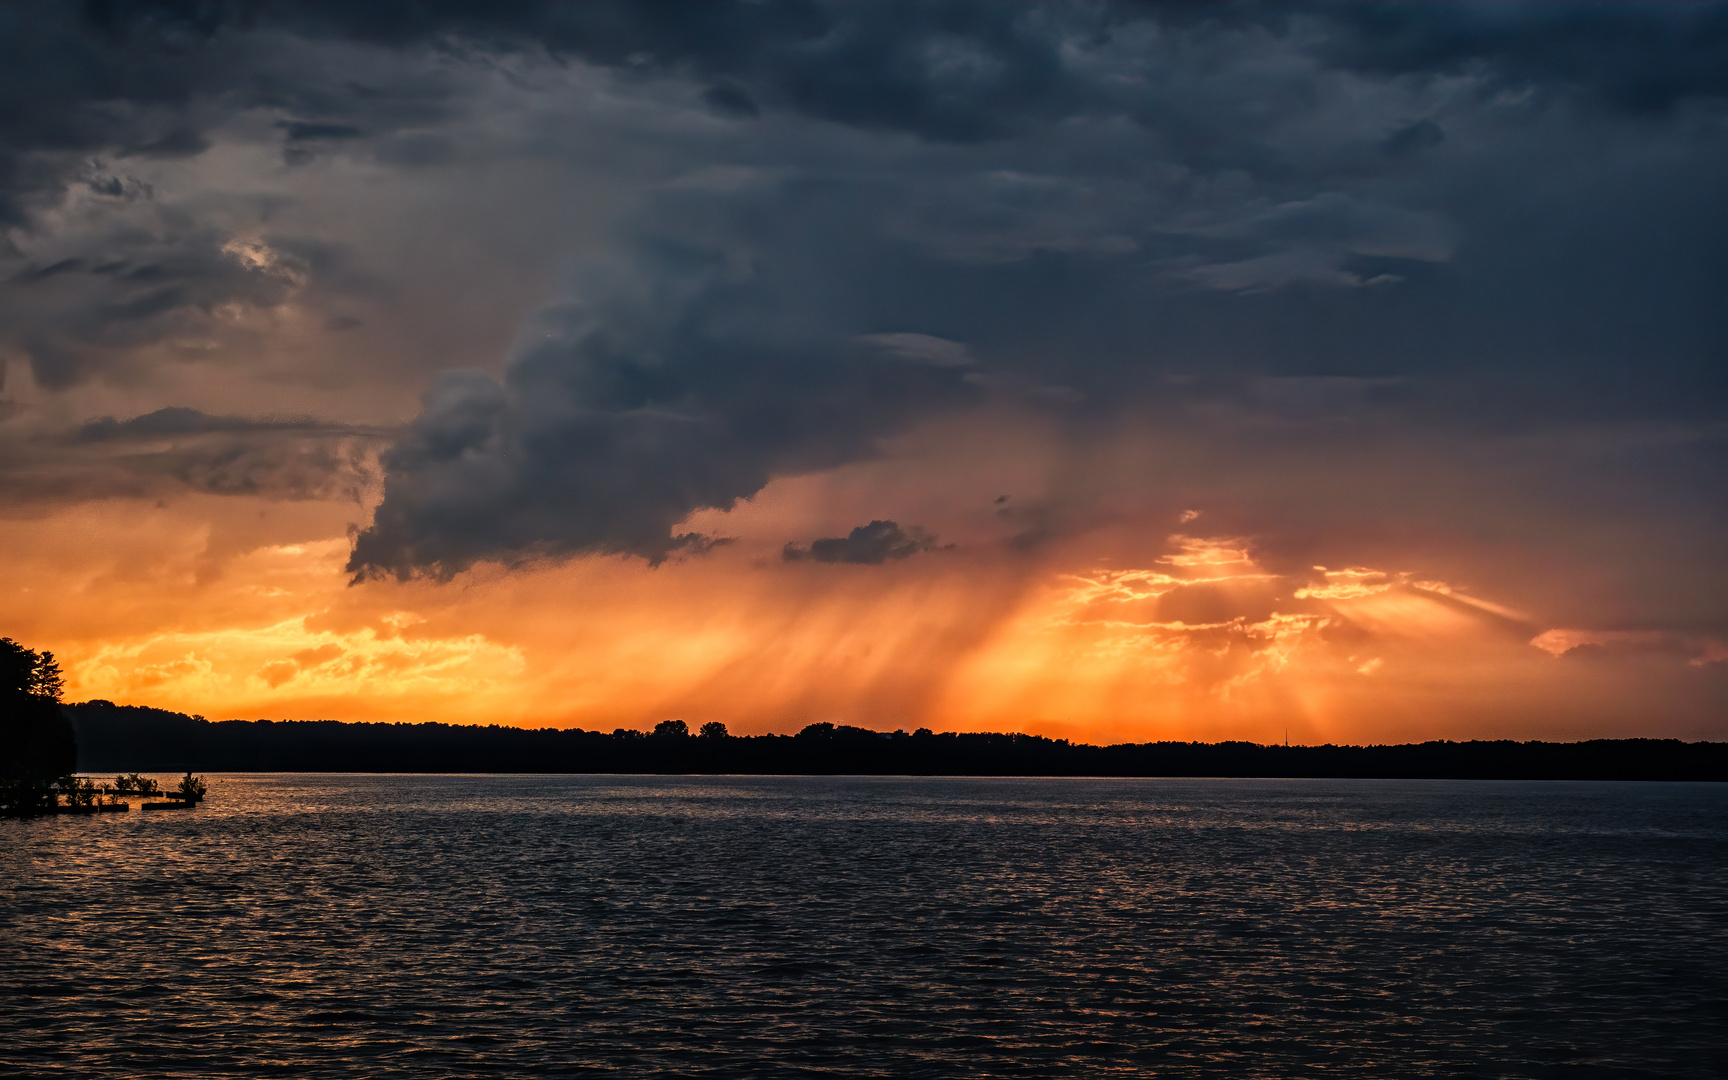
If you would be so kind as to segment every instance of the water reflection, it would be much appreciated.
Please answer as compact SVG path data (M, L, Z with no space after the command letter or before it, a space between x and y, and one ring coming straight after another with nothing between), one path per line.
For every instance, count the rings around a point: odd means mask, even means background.
M249 775L212 777L210 800L191 813L0 822L0 1063L25 1075L426 1076L526 1074L828 1076L1290 1075L1315 1069L1356 1076L1713 1075L1728 1051L1716 1011L1728 990L1728 890L1717 871L1728 855L1728 791L1713 786L1416 782Z

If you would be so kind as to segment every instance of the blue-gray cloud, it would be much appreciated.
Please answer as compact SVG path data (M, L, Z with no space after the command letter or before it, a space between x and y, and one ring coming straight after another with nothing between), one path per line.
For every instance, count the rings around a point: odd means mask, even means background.
M422 414L386 456L387 489L372 526L359 536L349 568L357 576L455 573L480 560L503 561L598 552L636 555L656 562L676 551L706 545L706 539L672 530L695 509L726 508L760 490L773 476L817 470L868 456L879 439L932 412L980 398L962 370L884 354L830 329L760 276L729 265L724 248L665 236L642 242L648 266L618 267L612 278L638 276L650 284L645 294L596 280L592 298L547 312L500 380L478 372L447 375L428 394Z
M812 560L816 562L873 565L906 558L933 549L936 539L917 526L903 527L893 520L878 519L852 529L845 537L815 539L805 548L789 542L783 547L782 556L785 561Z

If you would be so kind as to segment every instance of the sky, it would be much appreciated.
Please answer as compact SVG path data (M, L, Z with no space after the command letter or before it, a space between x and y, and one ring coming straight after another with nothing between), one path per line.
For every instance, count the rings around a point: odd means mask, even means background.
M231 717L647 728L668 717L754 734L825 721L877 728L1020 731L1092 741L1728 738L1728 3L1413 3L593 2L96 2L0 5L0 632L61 659L68 695Z

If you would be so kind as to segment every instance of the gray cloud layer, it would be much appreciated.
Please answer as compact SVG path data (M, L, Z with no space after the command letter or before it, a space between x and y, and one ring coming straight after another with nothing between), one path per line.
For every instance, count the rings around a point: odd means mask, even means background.
M58 437L0 440L0 496L15 505L96 498L160 496L187 490L216 495L245 495L276 499L344 499L357 502L379 483L376 455L394 431L304 418L262 418L214 415L183 407L172 407L124 420L102 416Z
M387 497L356 546L350 570L356 573L456 572L478 560L598 552L634 554L656 562L694 539L671 534L672 527L699 507L725 507L760 490L773 475L817 470L867 455L875 439L932 410L978 398L959 370L904 360L802 324L806 311L786 310L761 282L726 265L723 251L666 242L659 263L644 272L653 294L611 296L543 315L545 328L510 366L501 382L479 372L447 376L429 393L423 413L386 457Z
M1170 424L1321 411L1375 429L1440 431L1439 444L1522 431L1637 424L1687 432L1682 453L1644 449L1586 483L1668 494L1646 511L1682 533L1715 525L1693 494L1720 485L1728 328L1719 300L1728 240L1728 3L1039 4L961 3L111 3L9 6L0 47L1 344L50 393L146 379L161 366L245 352L207 347L252 313L302 305L330 330L361 323L342 305L390 291L359 270L379 241L292 215L297 183L314 196L340 166L410 191L437 184L458 192L438 237L473 237L500 264L572 265L499 370L439 375L421 414L386 457L386 497L354 551L354 574L452 573L479 560L615 551L657 559L694 542L673 534L689 512L750 496L772 478L868 457L886 435L991 395L1018 394L1069 419L1074 438L1118 413ZM267 146L284 172L267 198L192 201L153 180L243 146ZM592 198L622 207L573 255L535 236ZM533 199L498 199L482 176L494 159L551 177ZM505 304L484 263L439 254L482 304ZM425 366L489 366L496 357L454 353Z

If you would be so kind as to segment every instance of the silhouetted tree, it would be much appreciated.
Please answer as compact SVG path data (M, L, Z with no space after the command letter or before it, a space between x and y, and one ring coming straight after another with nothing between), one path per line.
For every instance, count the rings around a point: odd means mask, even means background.
M63 681L60 669L51 652L31 650L10 638L0 638L0 690L8 693L43 698L58 702L63 690Z
M52 653L31 650L9 638L0 638L0 813L30 813L53 805L49 782L72 773L76 769L77 745L73 727L58 703L64 682Z
M674 738L684 738L690 735L687 723L681 719L669 719L657 724L653 733L654 737L663 739Z
M207 793L207 783L203 776L194 777L192 773L188 770L178 786L178 792L184 800L195 803L200 802L204 799Z
M725 724L717 721L711 721L701 725L699 731L700 737L711 739L723 739L728 738L730 734Z

